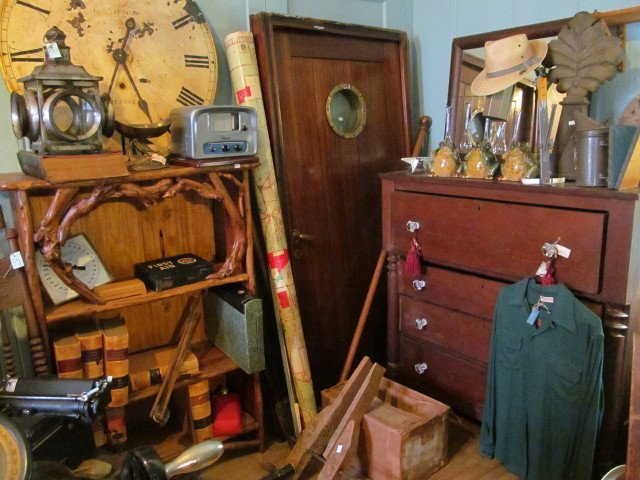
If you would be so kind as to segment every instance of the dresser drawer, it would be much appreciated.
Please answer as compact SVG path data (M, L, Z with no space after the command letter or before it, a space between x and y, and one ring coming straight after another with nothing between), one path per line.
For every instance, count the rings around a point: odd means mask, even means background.
M407 229L407 221L419 222L416 237L422 248L422 257L427 261L497 277L512 281L534 275L543 257L541 248L546 242L554 243L559 237L561 245L571 249L570 259L559 259L562 266L556 269L557 280L566 284L569 288L591 294L598 294L600 287L606 220L606 213L529 205L460 197L395 191L391 194L390 209L392 213L390 222L391 234L389 247L405 253L410 245L412 235Z
M509 283L492 280L469 274L462 273L433 266L422 266L423 273L418 280L424 281L424 286L404 277L404 262L399 262L398 271L399 292L415 298L487 319L492 319L496 300L499 290Z
M401 322L400 329L403 334L416 338L417 340L431 342L461 355L473 358L484 363L488 362L491 337L492 321L486 320L408 297L400 296L400 308Z
M468 415L481 419L483 401L486 384L486 368L480 364L450 354L431 344L417 342L403 335L401 337L400 374L404 382L416 389Z

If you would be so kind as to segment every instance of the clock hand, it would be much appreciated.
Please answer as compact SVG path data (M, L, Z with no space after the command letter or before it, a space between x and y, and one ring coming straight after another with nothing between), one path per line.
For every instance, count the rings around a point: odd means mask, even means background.
M150 115L147 102L143 99L131 74L126 62L129 57L125 50L126 45L130 36L131 31L135 28L136 24L135 20L132 18L125 20L126 32L121 47L113 51L113 57L116 63L112 76L108 90L108 94L110 95L119 67L121 66L127 75L138 98L138 106L145 114L151 123L154 123Z
M126 63L122 63L122 66L130 81L138 98L139 98L138 103L139 108L144 112L149 119L151 123L154 123L149 113L148 106L147 102L143 99L139 92L135 82L132 76Z
M121 45L119 48L113 51L113 57L116 63L112 76L108 89L108 94L110 95L118 70L121 64L124 64L127 58L127 54L124 50L130 36L131 31L135 28L135 20L132 18L125 20L126 32Z

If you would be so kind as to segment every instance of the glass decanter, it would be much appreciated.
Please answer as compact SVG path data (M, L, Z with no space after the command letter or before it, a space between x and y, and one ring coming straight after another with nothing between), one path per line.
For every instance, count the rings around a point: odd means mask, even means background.
M440 143L438 148L432 152L432 157L429 168L430 175L442 177L449 177L457 175L459 167L459 155L450 134L451 130L451 106L446 107L444 140Z
M464 158L463 165L463 176L469 178L493 178L499 164L493 151L491 143L491 119L487 116L485 123L482 142L469 151Z
M500 166L501 172L500 180L513 181L519 182L524 178L533 178L539 176L539 167L529 145L525 142L517 142L518 132L522 115L522 111L515 112L514 125L509 148L502 156L502 161Z

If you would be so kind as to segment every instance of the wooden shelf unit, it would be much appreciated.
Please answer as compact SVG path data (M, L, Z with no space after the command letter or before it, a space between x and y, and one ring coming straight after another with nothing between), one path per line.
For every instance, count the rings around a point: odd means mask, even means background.
M180 295L186 294L229 283L233 283L248 282L250 279L248 274L236 274L223 279L213 280L207 280L159 292L149 291L144 294L109 301L102 305L98 305L85 302L81 300L76 300L57 306L51 306L46 308L45 313L46 322L50 324L67 320L71 318L82 317L96 313L107 312L158 301Z
M54 184L19 173L0 174L0 190L7 193L11 202L13 224L17 231L31 302L50 365L54 365L51 352L50 333L71 323L86 321L87 317L98 318L121 315L128 325L130 354L168 345L174 337L184 307L190 294L228 283L241 283L250 291L254 290L252 231L249 173L259 162L256 156L237 164L199 168L170 166L164 169L133 172L126 177ZM69 237L82 232L88 237L115 281L133 278L133 264L190 252L211 261L214 272L207 280L159 292L153 291L105 302L86 295L79 289L80 298L57 306L52 305L43 290L35 263L35 253L45 245L55 250ZM243 405L243 433L238 441L231 439L224 447L261 446L263 439L262 399L258 374L246 375L232 360L206 340L202 321L196 329L191 347L199 360L201 374L178 382L175 388L180 389L200 380L231 376L241 394ZM164 431L156 425L148 425L156 432L149 440L168 458L185 447L185 432ZM130 393L128 408L136 408L157 395L158 385ZM129 435L131 445L139 444L138 433L147 429L134 426Z

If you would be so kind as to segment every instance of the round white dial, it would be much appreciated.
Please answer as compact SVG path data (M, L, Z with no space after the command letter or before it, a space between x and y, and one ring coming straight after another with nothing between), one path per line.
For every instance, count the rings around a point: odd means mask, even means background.
M66 263L72 265L74 275L90 289L108 282L112 279L97 254L84 235L78 235L69 238L61 248L62 260ZM65 284L57 275L43 257L41 253L37 251L36 258L36 264L43 284L52 301L56 305L68 300L78 297L78 293Z

